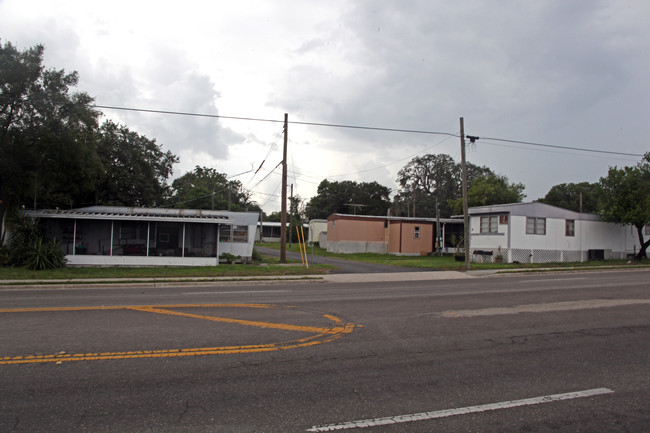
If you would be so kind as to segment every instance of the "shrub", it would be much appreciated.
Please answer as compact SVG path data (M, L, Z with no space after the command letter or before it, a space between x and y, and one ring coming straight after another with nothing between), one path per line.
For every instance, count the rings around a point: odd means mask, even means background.
M255 262L259 262L263 260L263 259L262 255L258 252L256 248L253 248L252 255L252 261Z
M22 214L19 214L10 219L11 231L11 235L8 250L8 258L7 263L10 265L24 267L34 270L51 269L65 266L66 261L64 253L59 249L60 243L55 240L46 240L40 229L38 220L27 217Z
M38 238L33 246L27 249L25 253L25 259L23 266L31 270L40 270L58 268L65 266L66 260L64 254L59 247L60 242L55 239L50 241L46 241L42 238Z

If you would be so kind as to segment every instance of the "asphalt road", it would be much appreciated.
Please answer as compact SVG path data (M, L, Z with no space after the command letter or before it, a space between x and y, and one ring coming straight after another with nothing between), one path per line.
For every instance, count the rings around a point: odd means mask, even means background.
M220 284L172 288L0 289L0 432L298 432L346 429L352 432L642 432L650 429L650 271L537 274L469 279L356 284L334 283Z

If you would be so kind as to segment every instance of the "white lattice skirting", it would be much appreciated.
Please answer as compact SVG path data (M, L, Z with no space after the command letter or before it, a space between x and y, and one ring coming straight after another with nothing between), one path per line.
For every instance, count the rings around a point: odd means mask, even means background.
M507 263L549 263L572 262L584 262L589 260L589 251L528 249L505 249L472 249L471 260L476 263L493 263L501 260ZM617 252L609 250L605 250L605 259L613 259L626 258L628 253L622 252Z

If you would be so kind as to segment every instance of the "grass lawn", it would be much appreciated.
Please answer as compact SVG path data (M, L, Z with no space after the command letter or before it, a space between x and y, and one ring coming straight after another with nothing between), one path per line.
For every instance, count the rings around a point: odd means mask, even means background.
M100 278L110 279L137 278L185 278L202 277L281 276L294 275L298 276L305 275L324 274L333 268L328 265L310 265L308 270L299 262L290 261L286 264L280 264L279 259L269 256L262 256L262 260L251 264L222 264L218 266L176 267L69 267L49 270L33 271L21 268L7 267L0 267L0 280L36 279L40 280L59 279L77 279Z
M41 280L102 278L109 279L150 278L173 278L212 277L301 276L327 273L334 267L327 265L310 265L308 270L299 262L288 260L288 264L280 264L278 258L262 255L262 260L251 264L225 264L209 267L69 267L58 269L39 271L32 271L20 268L0 267L0 280L36 279ZM465 263L456 261L453 255L435 256L400 256L373 254L332 254L321 248L307 246L308 257L312 255L327 256L347 260L416 268L430 268L434 270L446 270L461 271L465 269ZM612 260L599 262L569 263L521 264L486 263L471 263L471 270L533 270L541 268L607 267L614 266L623 268L628 267L650 266L647 261L629 263L625 260ZM286 247L288 251L299 253L298 243ZM264 243L265 247L280 249L280 244Z
M397 256L366 253L348 254L340 254L330 253L319 247L307 246L308 258L312 255L333 257L346 260L397 266L421 268L429 268L437 270L448 270L461 271L465 269L465 263L456 261L453 255L449 254L441 256ZM648 261L641 262L633 261L628 264L628 260L609 260L605 261L596 261L572 263L538 263L528 264L522 263L518 264L502 263L471 263L471 270L493 270L497 269L510 270L518 270L546 268L602 267L616 266L627 267L650 266ZM287 243L287 251L299 253L298 243L290 246ZM263 246L280 250L280 243L264 243Z

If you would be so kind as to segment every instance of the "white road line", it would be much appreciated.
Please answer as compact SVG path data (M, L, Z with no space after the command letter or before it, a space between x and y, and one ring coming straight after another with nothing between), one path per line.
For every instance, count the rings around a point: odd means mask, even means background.
M566 301L550 303L530 304L509 307L495 307L471 310L450 310L441 312L439 316L452 318L485 316L506 315L525 313L537 313L605 308L617 307L624 306L650 304L650 299L594 299L590 300Z
M569 278L553 278L533 279L523 280L518 283L532 283L543 282L548 283L552 282L567 281L586 280L588 278L584 277L573 277Z
M220 295L221 294L249 294L254 293L252 294L267 293L285 293L292 292L292 290L249 290L245 291L215 291L193 292L184 292L183 295L199 295L216 294Z
M428 420L466 414L483 412L552 402L557 401L588 397L605 394L613 393L614 391L607 388L597 388L588 390L559 394L550 395L526 399L508 401L461 408L443 410L404 415L346 422L339 424L332 424L320 426L315 426L305 431L309 432L323 432L348 429L363 428L385 425L389 425L410 422Z

